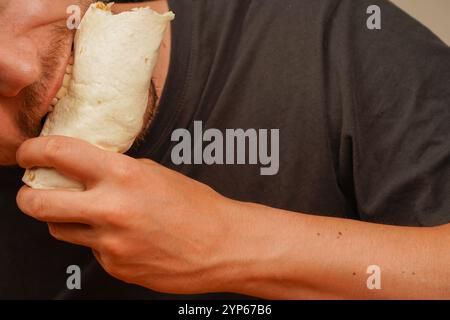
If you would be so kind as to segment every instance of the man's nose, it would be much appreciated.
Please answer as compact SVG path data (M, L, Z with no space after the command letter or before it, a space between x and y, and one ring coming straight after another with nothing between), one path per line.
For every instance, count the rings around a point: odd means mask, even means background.
M29 41L19 41L16 39L9 43L3 43L0 47L0 96L7 97L13 97L17 95L26 87L38 81L41 73L38 53L34 45Z

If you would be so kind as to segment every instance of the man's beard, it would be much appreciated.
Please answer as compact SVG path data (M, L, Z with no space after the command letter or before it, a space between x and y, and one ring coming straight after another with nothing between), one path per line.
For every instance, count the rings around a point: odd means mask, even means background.
M65 23L55 26L52 32L52 39L50 47L41 58L42 77L39 81L29 86L23 90L23 101L20 107L16 120L21 133L24 138L29 138L38 136L42 128L40 108L45 101L49 92L49 84L55 75L55 72L62 62L60 58L64 54L71 36L73 37L74 31L68 29ZM77 0L84 13L88 8L96 0Z
M73 31L69 31L64 25L55 27L53 39L51 42L51 47L41 59L42 76L40 80L24 89L22 93L23 97L23 101L20 107L16 120L23 137L26 139L38 136L42 129L43 124L41 111L41 107L48 97L49 85L56 75L54 70L58 69L62 62L60 58L64 54L70 39L69 35ZM149 92L149 99L148 104L144 118L143 127L136 141L141 142L155 114L158 97L157 96L153 81L152 80Z
M135 141L135 144L139 145L140 143L144 142L145 136L156 114L159 98L157 95L155 86L153 80L151 82L151 86L149 90L149 98L146 110L143 121L143 126L140 133L139 134Z
M60 57L64 56L70 37L71 32L64 26L55 26L50 47L41 59L41 67L42 73L39 81L23 89L22 94L23 100L16 119L20 130L24 138L30 138L39 135L42 126L40 117L42 116L41 111L42 106L45 102L48 96L50 83L57 75L55 74L55 70L59 69L60 65L62 62Z

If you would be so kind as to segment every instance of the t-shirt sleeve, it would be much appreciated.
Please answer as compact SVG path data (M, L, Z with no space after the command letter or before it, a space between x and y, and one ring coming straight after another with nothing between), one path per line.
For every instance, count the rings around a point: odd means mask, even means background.
M343 114L342 137L351 140L354 193L361 220L398 225L431 226L450 223L450 48L437 38L432 32L388 1L342 0L337 6L330 22L329 47L331 62L338 79L341 93ZM370 30L366 23L371 14L366 13L369 5L378 5L380 9L381 29Z

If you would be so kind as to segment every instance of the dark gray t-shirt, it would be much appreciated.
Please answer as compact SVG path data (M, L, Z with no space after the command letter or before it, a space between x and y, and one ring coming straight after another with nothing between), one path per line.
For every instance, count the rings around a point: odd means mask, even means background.
M427 29L388 2L379 0L253 0L171 0L170 7L177 15L172 28L172 49L171 64L165 90L158 113L143 143L130 152L133 156L150 158L207 184L225 196L239 200L256 202L293 211L396 225L430 226L448 223L450 219L450 49ZM173 297L122 283L109 277L93 259L89 250L51 240L45 224L31 220L18 212L14 200L19 184L20 171L2 170L0 174L0 247L0 297L57 298L162 298ZM171 141L171 133L183 127L193 132L194 121L202 121L203 130L214 128L224 133L226 129L279 129L279 171L275 176L260 175L260 165L175 165L170 154L177 142ZM73 263L82 268L82 290L66 290L66 267ZM367 7L377 4L381 9L381 30L367 29Z

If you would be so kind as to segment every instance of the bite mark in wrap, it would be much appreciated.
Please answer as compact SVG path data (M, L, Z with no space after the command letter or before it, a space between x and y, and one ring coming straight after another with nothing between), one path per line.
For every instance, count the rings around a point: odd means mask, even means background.
M174 19L174 13L159 14L148 8L140 8L114 15L107 6L97 3L91 5L85 15L75 36L74 45L74 63L71 80L66 95L56 105L53 112L48 115L40 136L56 135L69 136L85 140L102 149L122 153L129 149L144 126L144 117L147 106L152 73L158 58L159 49L168 22ZM81 183L70 179L50 168L34 168L26 171L23 180L28 186L38 189L53 189L57 188L77 190L85 190Z

